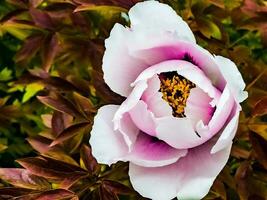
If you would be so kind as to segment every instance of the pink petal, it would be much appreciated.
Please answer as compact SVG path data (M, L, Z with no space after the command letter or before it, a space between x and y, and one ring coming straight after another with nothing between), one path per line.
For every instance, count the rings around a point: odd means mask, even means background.
M190 93L186 103L185 112L185 116L189 118L192 122L192 125L195 127L198 121L200 121L200 120L204 122L204 124L208 124L213 114L214 109L210 104L210 102L213 100L204 92L198 87L197 87L190 90Z
M140 37L132 38L129 45L130 55L141 60L142 60L150 66L168 60L182 60L186 54L191 58L197 67L199 67L218 89L223 90L224 86L225 86L226 82L221 72L217 63L214 58L209 52L198 45L193 43L182 40L175 40L172 35L164 33L166 34L162 36L161 35L161 39L155 38L155 40L159 42L149 42L152 40L150 36L149 41L144 43Z
M115 105L107 105L99 109L97 114L94 120L94 124L92 128L91 135L89 142L92 148L92 152L93 156L97 159L98 163L101 163L110 165L122 159L128 152L128 148L126 144L122 135L118 131L114 131L113 122L112 124L112 119L119 106Z
M157 117L172 116L172 109L167 102L162 99L162 94L163 93L159 92L160 86L160 81L158 75L154 75L152 78L147 81L148 85L148 87L145 91L142 96L142 98L146 103L148 105L148 109Z
M236 65L230 60L224 57L220 56L215 56L215 60L220 70L228 85L231 92L235 98L237 102L241 102L245 100L248 96L248 94L246 91L242 91L245 89L245 83Z
M166 143L175 148L182 149L192 148L204 142L204 138L200 137L195 131L193 127L190 119L186 118L177 118L171 116L169 117L158 118L157 121L157 127L156 129L157 133L157 137L161 140L165 141ZM205 140L206 142L206 137Z
M156 135L156 129L155 120L153 114L147 108L147 106L145 102L141 100L140 100L133 109L130 110L129 113L134 124L141 130L147 134L154 136Z
M215 134L219 132L226 122L235 104L234 99L229 90L227 86L226 86L221 96L217 105L216 104L216 109L208 125L204 125L202 121L199 121L196 127L196 130L201 137L208 138L212 137Z
M135 86L133 90L125 101L121 104L119 108L116 112L113 119L114 124L114 128L115 130L119 130L122 133L125 140L130 150L136 138L138 129L135 130L130 133L126 130L124 130L123 125L124 127L123 117L138 103L143 93L147 87L147 83L145 81L141 81L143 82L140 82ZM126 124L128 124L127 121Z
M164 142L150 136L144 133L140 133L134 145L132 150L128 156L127 155L127 160L138 165L146 167L156 167L168 165L174 163L180 158L186 155L187 151L186 149L182 150L175 149L171 147Z
M145 197L155 200L166 200L174 198L177 196L179 200L198 199L202 199L207 194L215 179L226 163L230 154L231 144L219 152L214 154L210 154L213 143L210 142L196 148L190 149L187 155L174 164L162 167L157 167L151 168L147 167L143 167L130 163L129 176L130 174L130 180L135 190Z

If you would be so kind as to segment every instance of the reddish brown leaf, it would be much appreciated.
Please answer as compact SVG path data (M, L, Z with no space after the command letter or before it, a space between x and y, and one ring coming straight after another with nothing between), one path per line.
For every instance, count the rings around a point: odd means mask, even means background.
M104 180L102 183L103 186L106 190L115 194L121 194L128 195L135 194L135 192L127 186L124 185L118 182L113 181L109 180Z
M37 97L41 102L50 107L58 111L69 114L76 117L81 117L81 115L74 106L73 104L63 97L58 94L53 93L52 95L48 96L39 96Z
M45 12L38 9L32 7L32 9L31 7L29 11L30 13L32 18L36 25L42 28L52 30L54 29L54 24L50 16Z
M95 174L100 171L100 164L99 166L96 160L93 156L92 153L91 148L88 148L90 147L84 144L81 148L80 154L81 160L82 163L89 172Z
M78 196L77 196L72 192L68 190L60 189L55 189L57 190L52 190L43 192L37 195L35 195L34 199L37 200L54 200L52 199L59 200L65 200L69 199L68 200L72 199L73 200L77 200L79 199Z
M256 103L256 104L252 112L252 115L255 116L261 116L267 114L267 96L264 97Z
M67 163L56 160L49 158L31 157L29 158L25 158L17 160L18 163L31 172L31 173L42 177L54 179L63 180L72 176L74 176L78 175L82 176L86 175L86 174L83 169L74 165L68 164Z
M81 123L75 124L71 126L66 129L61 133L60 134L51 144L50 146L54 146L77 135L77 134L85 132L90 127L90 123L86 122Z
M87 115L87 117L91 115L96 112L96 109L90 99L83 96L76 92L74 92L73 95L73 97L77 106L81 113L83 112L86 117Z
M249 136L252 144L253 149L255 152L259 162L260 162L265 169L267 169L267 150L266 145L267 147L267 141L265 141L262 137L258 135L253 132L250 132Z
M34 190L22 188L6 187L4 188L0 188L0 197L4 200L9 200L13 198L14 197L16 197L28 194L32 192Z
M54 111L52 119L52 131L56 138L62 131L63 131L65 127L64 122L64 117L63 115L64 113L56 111Z
M57 53L59 49L59 42L56 34L55 34L50 37L48 37L46 42L47 44L46 46L45 44L42 53L42 59L43 63L42 67L47 73L52 65L54 59L57 54Z
M34 35L27 38L27 39L24 43L20 50L17 53L15 58L16 62L29 62L36 54L40 49L44 40L44 35Z
M49 189L52 187L51 186L47 180L41 177L39 177L30 173L26 170L25 169L9 168L1 168L0 171L0 178L5 181L17 187L25 188L29 189L42 190Z

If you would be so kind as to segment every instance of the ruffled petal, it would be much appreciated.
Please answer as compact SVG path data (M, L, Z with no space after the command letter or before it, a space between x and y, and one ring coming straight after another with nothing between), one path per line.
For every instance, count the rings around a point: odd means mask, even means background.
M101 163L110 165L120 160L123 160L123 158L128 152L128 148L126 144L122 135L118 131L114 131L114 127L112 121L113 117L119 106L115 105L108 105L100 108L94 120L94 124L92 128L91 135L89 142L92 148L92 152L93 156L97 159L98 163Z
M245 100L248 96L248 94L246 91L242 91L245 89L245 83L237 67L234 62L233 63L230 59L220 56L215 56L215 59L220 70L227 83L232 94L235 98L237 102L241 102Z
M131 182L135 190L139 192L142 196L156 200L167 200L175 198L177 196L179 200L198 199L202 199L207 194L215 179L226 163L230 154L231 144L222 150L214 154L210 154L211 147L215 143L206 143L203 145L189 150L187 155L174 164L162 167L148 168L150 167L143 167L130 163L129 173ZM192 187L194 190L192 193Z
M138 3L130 9L129 13L129 17L131 22L131 29L134 31L138 31L142 32L147 35L157 33L167 32L171 33L175 33L176 37L182 40L186 40L195 43L195 39L193 34L188 25L171 7L165 4L160 3L157 1L147 1Z
M175 163L177 160L186 155L187 151L186 149L179 150L171 147L164 142L159 140L144 133L140 133L132 149L132 150L127 157L127 160L140 166L149 167L158 167L167 165Z

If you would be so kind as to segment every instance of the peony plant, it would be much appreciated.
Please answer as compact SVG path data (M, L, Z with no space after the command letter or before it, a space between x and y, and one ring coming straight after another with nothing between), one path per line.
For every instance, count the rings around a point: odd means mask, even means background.
M92 153L99 163L110 165L119 161L129 161L129 174L131 183L134 189L143 196L155 200L168 200L176 197L180 200L201 199L208 193L216 177L226 164L229 157L233 139L237 130L239 115L241 108L240 103L247 98L247 93L244 89L245 84L235 64L225 57L213 55L198 45L192 32L186 22L169 6L155 1L146 1L137 4L129 10L130 27L125 27L116 23L105 43L106 50L103 59L104 80L113 91L127 98L121 105L107 105L100 108L94 120L94 124L91 133L90 144L92 148Z

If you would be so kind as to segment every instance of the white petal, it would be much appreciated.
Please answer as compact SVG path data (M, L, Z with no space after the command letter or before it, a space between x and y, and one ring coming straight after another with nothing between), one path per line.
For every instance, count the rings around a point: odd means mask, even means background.
M141 61L136 58L129 56L127 44L130 37L130 31L121 25L116 23L110 34L109 38L105 40L105 44L106 50L104 54L103 61L103 67L102 67L104 74L104 80L113 91L123 96L128 96L132 89L129 85L134 81L141 71L146 68L146 65Z
M237 101L237 102L241 102L245 100L248 96L248 93L245 91L243 91L245 87L245 83L237 67L234 62L233 63L230 59L220 56L215 56L215 59L218 65L220 70L224 77L228 85L230 90Z
M150 32L151 33L159 33L168 32L175 33L177 38L195 43L195 39L193 34L186 22L179 16L177 14L171 7L166 4L159 3L158 1L146 1L144 2L138 3L133 7L129 10L129 16L131 23L131 29L134 31L138 31L142 32L148 36Z
M114 163L122 159L127 153L128 149L123 137L120 132L114 130L114 126L112 121L113 117L119 106L115 105L108 105L100 108L94 120L94 124L92 128L91 135L89 142L91 146L93 156L97 159L98 163L108 164L109 165Z

